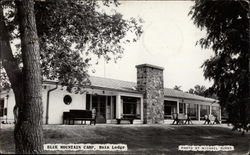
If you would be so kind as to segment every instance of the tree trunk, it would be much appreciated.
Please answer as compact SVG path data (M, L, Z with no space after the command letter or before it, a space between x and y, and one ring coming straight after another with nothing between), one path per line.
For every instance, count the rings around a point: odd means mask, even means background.
M20 2L18 2L18 12L20 20L20 28L22 53L23 67L23 72L22 77L23 81L22 86L16 88L15 92L16 102L18 106L18 118L17 123L15 127L15 136L16 153L24 154L30 154L41 153L43 150L43 138L42 117L43 113L42 100L42 95L41 91L42 85L41 76L39 46L36 25L34 11L34 0L23 0Z

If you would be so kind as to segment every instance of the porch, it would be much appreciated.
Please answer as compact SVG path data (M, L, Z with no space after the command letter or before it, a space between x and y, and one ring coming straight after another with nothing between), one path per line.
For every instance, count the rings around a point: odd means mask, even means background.
M143 122L143 99L141 94L118 93L115 94L112 92L105 92L101 94L94 93L90 94L86 94L86 110L91 110L95 109L96 115L96 123L100 124L103 123L111 124L115 124L117 123L117 119L120 119L127 116L133 116L134 118L133 124L142 124ZM128 124L130 122L122 121L121 120L121 124L125 124L124 123Z
M221 120L221 111L220 107L218 103L201 101L196 100L184 99L179 99L165 98L164 103L164 123L170 124L169 122L173 123L173 114L180 114L189 116L190 119L196 124L200 124L204 123L205 119L205 115L212 115L218 118L218 120Z

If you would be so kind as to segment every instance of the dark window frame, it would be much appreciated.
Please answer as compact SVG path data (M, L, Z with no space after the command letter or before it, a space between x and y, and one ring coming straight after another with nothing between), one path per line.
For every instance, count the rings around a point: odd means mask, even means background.
M1 98L0 101L0 117L3 117L5 114L4 102L4 98Z

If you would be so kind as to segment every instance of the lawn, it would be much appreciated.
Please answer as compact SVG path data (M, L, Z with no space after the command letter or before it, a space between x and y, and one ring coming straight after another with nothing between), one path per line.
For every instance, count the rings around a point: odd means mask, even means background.
M85 125L48 125L44 126L45 143L61 143L65 144L72 143L81 143L85 144L89 143L94 144L103 144L107 143L116 144L120 143L127 144L128 148L128 152L114 152L80 151L69 151L65 152L61 151L51 152L46 151L45 153L73 153L102 154L100 153L109 154L115 154L119 153L128 154L212 154L247 154L250 147L250 134L241 135L239 132L232 132L230 128L224 126L210 125L211 126L199 125L180 126L172 125L104 125L99 124L95 126ZM186 152L178 151L178 145L234 145L235 150L231 152ZM0 149L1 153L14 153L13 132L13 127L0 129Z

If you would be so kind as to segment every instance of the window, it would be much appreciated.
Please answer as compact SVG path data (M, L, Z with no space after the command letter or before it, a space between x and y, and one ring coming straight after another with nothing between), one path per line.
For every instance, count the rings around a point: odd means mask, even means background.
M112 96L112 100L113 108L113 113L112 116L113 114L113 119L117 118L116 117L116 96Z
M209 110L210 106L208 105L200 105L200 118L203 119L204 119L205 115L209 115L210 108Z
M69 95L65 95L63 99L64 103L67 105L71 104L72 100L71 96Z
M0 99L0 117L3 117L4 115L4 99Z
M107 103L107 106L111 106L111 96L108 96L107 101L108 99Z
M138 106L137 105L137 104L140 100L140 98L132 97L128 97L122 96L123 102L123 114L135 114L133 115L139 114L137 108L141 108Z
M124 103L123 110L124 110L123 113L126 114L136 114L136 104L134 103L126 103L125 105Z
M164 114L167 115L172 115L172 113L176 113L177 112L176 108L177 110L177 102L175 101L169 101L165 100L164 103Z
M167 115L171 115L171 106L167 105L164 105L164 114Z
M212 107L212 115L219 117L219 107L213 106Z
M187 104L187 112L189 116L193 119L197 119L197 113L198 109L197 111L198 107L197 106L199 105L195 104Z
M135 100L132 98L123 98L123 114L136 114L136 100Z
M107 96L106 100L107 98L106 112L107 119L112 119L111 112L112 114L111 103L111 96Z
M179 103L179 113L185 113L185 103Z
M164 117L165 119L170 118L171 120L172 116L173 113L177 113L177 102L175 101L171 101L165 100L164 103Z

